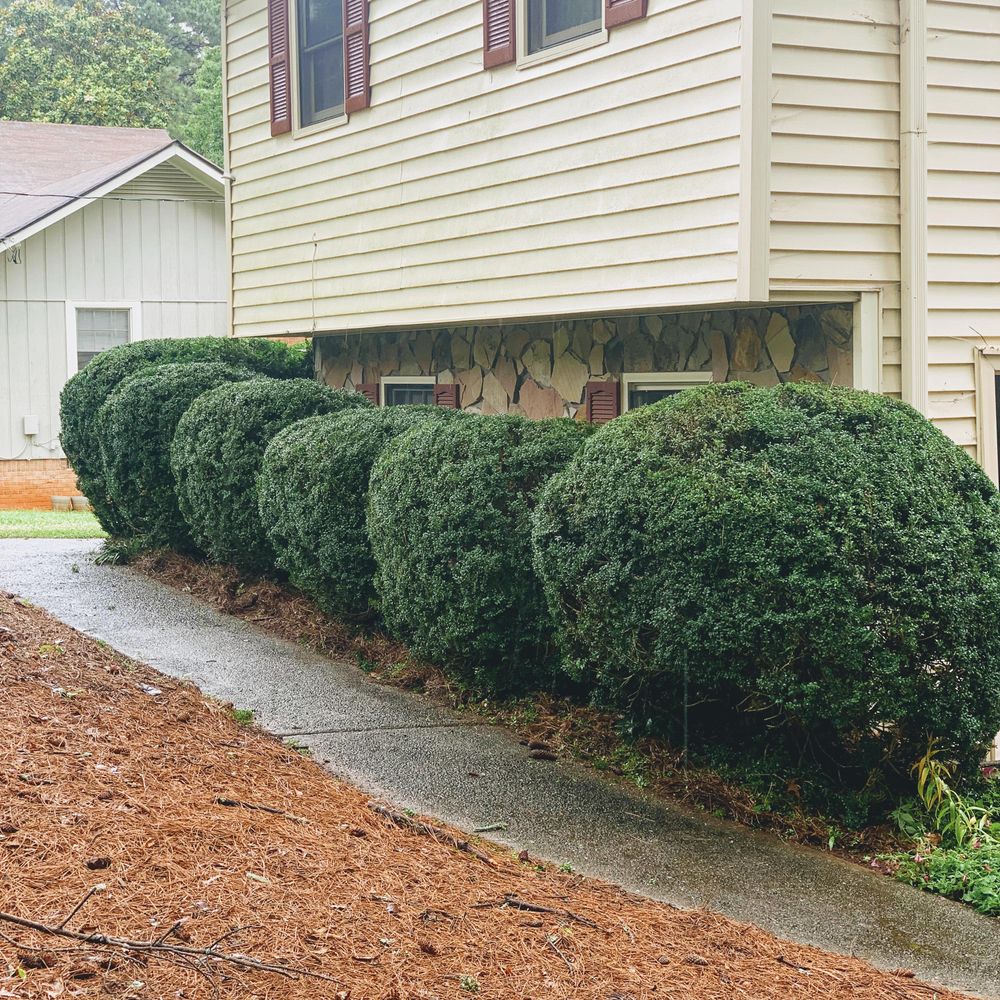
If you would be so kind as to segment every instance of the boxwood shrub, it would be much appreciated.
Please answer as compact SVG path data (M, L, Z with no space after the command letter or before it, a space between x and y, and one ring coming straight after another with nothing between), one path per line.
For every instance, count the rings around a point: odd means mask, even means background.
M571 458L584 438L585 426L566 420L530 421L518 416L499 415L444 422L424 422L389 443L375 462L370 482L367 524L376 564L375 585L386 625L419 654L481 688L505 692L544 684L552 657L551 624L539 583L532 572L530 538L531 514L539 487Z
M143 370L123 380L109 396L98 412L95 424L96 437L100 447L107 493L116 511L134 534L145 536L150 545L190 552L195 548L188 526L178 506L174 478L170 466L170 447L179 419L196 398L206 391L219 385L252 377L252 373L223 364L209 363L165 364Z
M841 782L906 776L933 734L969 775L975 771L983 746L1000 728L1000 499L983 472L966 454L910 407L876 394L796 383L768 389L724 383L691 391L625 415L604 427L545 489L536 511L534 537L536 562L570 669L596 683L600 698L679 731L686 700L692 732L716 740L781 740Z
M464 417L461 411L435 406L395 406L380 408L359 408L340 413L311 417L288 426L271 441L265 453L258 486L260 513L279 566L294 584L315 599L322 609L337 616L370 618L375 595L373 580L375 567L366 527L365 510L371 468L389 440L423 421Z
M304 417L371 405L363 396L352 391L333 390L310 379L279 380L262 377L218 386L200 395L181 417L171 446L171 467L175 480L179 506L196 544L215 562L230 563L248 572L266 572L274 567L274 554L260 518L257 495L257 479L265 449L278 431Z
M61 394L61 446L77 476L79 487L87 495L102 526L112 535L126 535L129 531L127 523L116 511L105 487L103 463L96 437L95 417L108 396L123 379L141 370L157 364L205 361L225 363L277 378L303 377L310 373L311 358L301 350L281 343L257 339L237 339L222 337L202 337L139 341L102 352L66 383Z

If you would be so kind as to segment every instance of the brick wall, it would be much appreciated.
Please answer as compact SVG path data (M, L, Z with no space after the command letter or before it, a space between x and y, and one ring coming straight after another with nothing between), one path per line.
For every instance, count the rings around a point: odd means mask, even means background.
M80 494L74 474L65 459L41 459L37 460L0 460L0 509L51 509L51 496L72 496Z

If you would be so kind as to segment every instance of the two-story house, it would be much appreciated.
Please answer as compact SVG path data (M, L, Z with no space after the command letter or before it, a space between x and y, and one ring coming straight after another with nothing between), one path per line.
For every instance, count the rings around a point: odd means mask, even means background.
M921 410L997 475L997 399L1000 369L1000 0L517 0L229 0L225 15L225 96L232 262L231 325L236 336L314 335L318 370L331 385L358 385L382 403L428 399L478 410L602 419L694 382L742 378L765 385L791 379L819 379L898 395Z

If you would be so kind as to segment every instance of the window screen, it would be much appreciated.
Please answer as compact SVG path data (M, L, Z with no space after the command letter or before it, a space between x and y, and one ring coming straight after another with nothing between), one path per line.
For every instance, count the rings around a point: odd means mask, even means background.
M301 125L308 125L332 116L342 111L344 103L344 73L343 6L342 0L297 0L297 38Z
M534 52L569 41L600 30L603 26L602 11L603 0L528 0L528 52Z
M385 406L423 404L434 404L434 384L416 384L390 384L383 386Z
M659 387L637 387L629 387L628 400L628 408L630 409L654 403L664 398L675 395L682 390L677 388Z
M128 343L130 332L130 310L123 309L79 308L76 312L77 346L77 362L78 370L82 369L98 354L113 347Z

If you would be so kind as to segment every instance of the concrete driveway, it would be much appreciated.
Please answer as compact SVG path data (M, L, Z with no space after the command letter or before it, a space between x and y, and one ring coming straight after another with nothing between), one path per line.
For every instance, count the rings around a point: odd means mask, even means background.
M260 725L308 745L331 770L372 793L419 812L437 816L467 830L503 822L505 829L488 835L499 842L679 906L704 906L793 940L863 957L884 968L910 968L923 979L990 997L1000 997L1000 922L938 897L920 893L836 858L652 799L569 762L538 762L506 731L431 704L416 695L377 685L354 667L319 656L197 602L128 568L94 565L98 542L70 540L0 540L0 586L40 605L70 625L170 675L192 681L205 692L254 710Z

